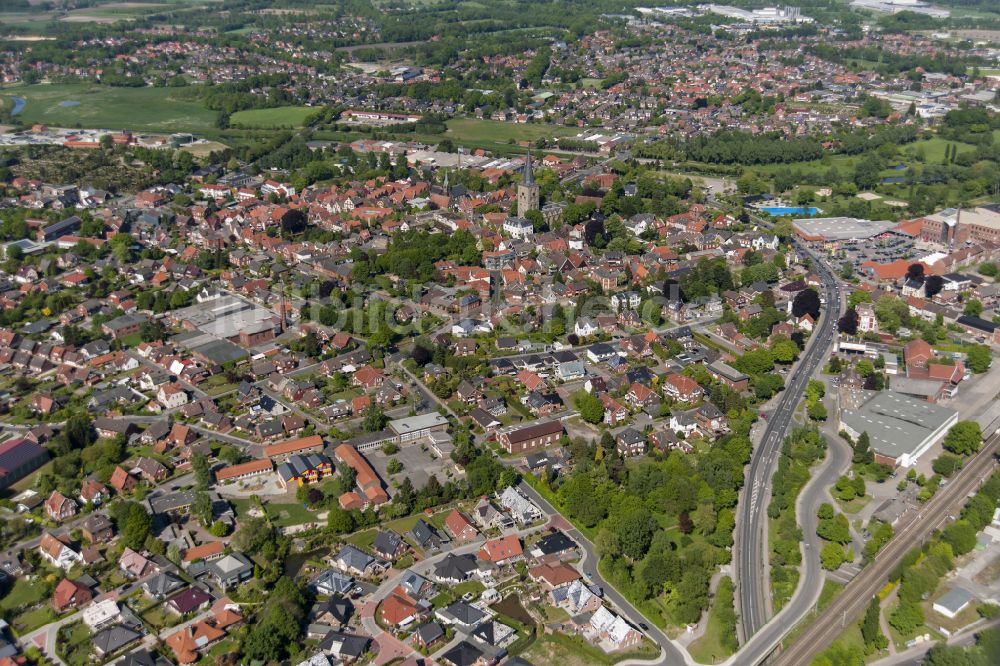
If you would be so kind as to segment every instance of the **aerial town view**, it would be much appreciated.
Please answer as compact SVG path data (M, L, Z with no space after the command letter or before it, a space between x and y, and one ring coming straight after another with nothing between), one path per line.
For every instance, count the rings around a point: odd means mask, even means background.
M0 666L614 666L1000 666L1000 28L1000 0L804 0L794 7L742 0L731 5L583 0L0 0Z

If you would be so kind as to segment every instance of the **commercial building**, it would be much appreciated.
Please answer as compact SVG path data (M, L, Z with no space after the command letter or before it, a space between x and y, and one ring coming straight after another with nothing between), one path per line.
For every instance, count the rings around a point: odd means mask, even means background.
M335 469L327 456L318 454L309 454L305 455L296 455L292 456L278 466L277 471L282 486L286 487L293 484L302 485L318 482L333 475Z
M936 213L920 218L921 227L919 232L921 239L926 241L957 245L967 241L1000 243L1000 204L991 204L967 209L948 208Z
M248 478L269 472L273 470L273 462L268 458L230 466L220 469L215 472L215 478L217 482L228 482Z
M958 412L952 409L892 391L877 394L857 409L841 411L840 428L855 439L867 431L876 461L894 467L912 467L920 457L946 434L949 428L958 421Z
M556 420L548 422L537 423L500 434L498 440L508 453L521 453L525 451L550 445L558 442L563 433L563 427L561 421Z
M0 490L5 489L41 466L48 460L49 455L47 450L30 440L17 438L0 443Z
M362 508L370 504L378 505L387 502L389 498L382 486L381 481L370 465L354 446L343 444L336 448L334 454L337 460L349 466L355 473L355 481L360 493L352 491L344 493L339 500L341 507L346 509L353 508Z
M793 224L796 233L805 240L814 241L845 241L864 240L884 233L895 227L897 223L890 221L873 221L847 217L828 217L826 218L814 218L794 219Z
M317 453L323 449L324 444L321 435L313 435L305 437L278 443L264 448L263 452L265 457L281 460L293 455L300 455L308 453Z
M375 433L367 434L354 438L349 443L359 451L365 452L377 449L386 443L405 444L421 439L431 437L432 433L446 432L449 424L447 419L438 412L430 412L410 417L389 421L386 429Z
M201 301L197 304L177 311L169 315L172 321L190 331L199 331L217 339L226 340L247 347L252 347L272 340L280 331L280 318L278 314L232 295L223 293ZM203 344L207 344L211 341L207 337Z

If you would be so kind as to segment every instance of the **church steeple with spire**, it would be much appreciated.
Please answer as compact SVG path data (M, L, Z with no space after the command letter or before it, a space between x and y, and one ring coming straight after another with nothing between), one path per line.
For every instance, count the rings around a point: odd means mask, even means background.
M536 183L533 174L531 153L529 148L527 155L522 181L517 187L518 215L523 217L529 210L539 210L540 206L539 187Z

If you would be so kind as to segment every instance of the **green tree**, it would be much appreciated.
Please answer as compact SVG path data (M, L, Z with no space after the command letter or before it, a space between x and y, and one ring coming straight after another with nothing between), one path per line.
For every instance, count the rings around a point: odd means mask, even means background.
M946 543L951 545L954 555L958 556L963 555L973 550L977 544L976 529L966 520L959 520L947 526L942 532L941 539Z
M204 526L209 526L212 522L213 514L212 503L207 491L200 490L195 493L194 502L192 506L192 511L193 515L197 516Z
M968 300L966 303L963 311L965 315L977 317L983 313L983 306L981 301L973 298Z
M826 543L821 550L820 557L822 567L826 570L833 571L839 568L846 560L843 547L835 543Z
M888 620L890 625L898 631L905 637L912 635L924 622L924 615L919 603L912 601L900 601L899 605L889 616Z
M212 476L207 457L204 453L198 453L193 454L191 461L192 469L194 474L196 487L201 490L207 490L212 480Z
M950 429L943 442L943 447L947 450L958 455L963 456L974 454L979 450L982 442L982 436L981 429L978 423L974 421L959 421Z
M328 525L332 532L337 535L349 533L354 530L354 521L350 512L346 511L338 506L335 506L328 510Z
M807 402L816 402L822 399L825 395L825 384L821 381L813 379L810 379L807 383L805 394Z
M111 509L110 514L116 525L121 536L123 543L127 546L134 549L140 549L144 546L146 539L152 535L152 518L140 503L129 500L116 502Z
M944 452L932 461L932 468L935 474L939 474L944 477L949 478L962 467L962 457L948 452Z
M600 399L595 395L581 390L574 394L574 405L579 412L581 417L589 423L596 424L603 421L604 413L604 408Z
M781 340L775 342L771 348L774 358L777 362L787 364L795 360L799 352L798 346L792 340Z
M888 640L881 630L880 621L880 606L878 596L873 596L867 608L860 627L865 646L866 653L871 654L879 652L888 646Z
M808 405L807 411L809 418L815 421L824 421L827 417L827 410L823 402L819 401Z
M857 305L864 303L871 303L872 299L869 292L862 290L855 290L848 296L847 303L849 308L856 308Z
M378 405L373 402L365 408L363 415L362 428L367 432L378 432L385 428L388 419Z
M870 438L867 431L863 431L853 446L853 451L852 462L856 464L869 464L874 461L874 454L870 446Z
M992 362L992 353L990 347L986 345L977 345L968 350L966 361L968 366L971 371L975 373L983 373L988 370Z
M387 472L391 475L395 475L403 470L403 465L397 458L393 457L388 459L387 464Z

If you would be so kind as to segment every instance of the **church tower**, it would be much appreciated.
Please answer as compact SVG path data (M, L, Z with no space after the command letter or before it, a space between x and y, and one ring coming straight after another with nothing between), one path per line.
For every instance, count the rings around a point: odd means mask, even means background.
M524 216L529 210L539 210L539 187L535 182L532 169L532 162L530 150L529 149L527 156L526 164L524 170L522 182L517 186L518 216Z

